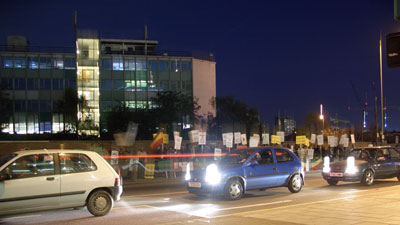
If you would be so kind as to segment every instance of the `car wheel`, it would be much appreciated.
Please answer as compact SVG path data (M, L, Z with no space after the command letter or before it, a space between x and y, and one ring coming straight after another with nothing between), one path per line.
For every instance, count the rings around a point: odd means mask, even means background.
M87 202L87 206L88 210L92 215L97 216L103 216L109 213L113 207L114 201L113 203L113 199L110 194L106 191L102 190L100 190L93 192L89 197Z
M238 180L234 179L229 181L228 182L225 186L224 191L224 195L225 199L230 200L237 200L241 198L243 194L243 186L241 182Z
M288 186L289 191L293 193L298 193L302 188L303 182L301 176L298 174L296 174L292 176L289 181Z
M334 186L338 184L338 181L336 180L327 180L327 183L332 186Z
M368 186L372 185L374 182L374 174L372 170L368 170L366 171L365 171L361 181L362 184Z

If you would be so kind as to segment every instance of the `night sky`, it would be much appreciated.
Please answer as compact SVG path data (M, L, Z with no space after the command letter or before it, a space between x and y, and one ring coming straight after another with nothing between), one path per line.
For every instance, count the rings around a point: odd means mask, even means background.
M277 113L292 115L300 125L306 113L312 111L319 112L319 104L323 104L326 112L341 119L351 120L359 124L361 120L360 104L356 98L349 82L353 82L361 98L367 93L369 106L369 122L373 121L373 97L375 92L379 93L379 36L382 31L383 40L387 34L400 31L400 23L393 20L393 0L362 0L310 1L304 0L266 1L112 1L28 1L0 0L0 44L5 44L7 35L25 35L33 46L74 46L72 19L74 10L78 11L78 28L96 29L104 38L126 38L139 39L143 37L143 27L147 23L149 39L160 41L159 49L183 51L210 52L215 53L217 65L217 96L231 95L260 111L262 120L266 121L271 125ZM383 55L384 94L388 108L389 130L400 129L400 69L390 69L386 66L384 39ZM376 82L376 91L370 85Z

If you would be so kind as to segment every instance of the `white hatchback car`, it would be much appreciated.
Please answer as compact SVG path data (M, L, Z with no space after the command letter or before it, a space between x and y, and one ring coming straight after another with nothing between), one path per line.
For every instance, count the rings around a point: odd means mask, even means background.
M122 183L120 175L110 166L108 162L95 152L82 150L45 150L29 150L16 152L0 159L0 215L6 215L63 208L76 208L86 206L90 213L96 216L102 216L111 211L115 200L119 200L122 193Z

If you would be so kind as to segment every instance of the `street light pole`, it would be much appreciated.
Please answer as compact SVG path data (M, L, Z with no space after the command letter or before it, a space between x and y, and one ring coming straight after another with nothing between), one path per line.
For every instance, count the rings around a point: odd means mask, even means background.
M383 81L382 64L382 34L380 34L379 46L380 54L380 76L381 94L381 137L382 145L384 142L384 123L383 106Z

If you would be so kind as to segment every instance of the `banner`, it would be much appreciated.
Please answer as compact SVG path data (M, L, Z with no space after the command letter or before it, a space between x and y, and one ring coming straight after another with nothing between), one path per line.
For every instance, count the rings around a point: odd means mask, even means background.
M164 140L164 136L163 132L161 132L157 134L153 134L153 137L154 139L150 146L151 151L152 150L157 149L157 147L161 145L162 143L163 145Z
M227 133L226 136L226 147L231 148L233 147L233 133Z
M228 133L223 133L222 136L223 142L223 146L226 146L227 134Z
M174 149L179 150L181 149L182 137L178 136L174 136Z
M269 137L269 133L264 133L263 135L262 133L262 138L264 146L265 145L269 145L270 143Z
M296 136L296 144L300 144L298 145L304 144L305 146L306 142L306 136Z
M351 134L351 140L352 144L355 144L355 138L354 134Z
M276 135L271 135L271 143L274 144L279 144L280 146L281 142L281 137Z
M243 145L247 145L247 139L246 134L241 134L241 144Z
M323 135L317 135L317 144L319 145L323 145L324 143L324 139Z
M111 153L111 160L110 164L113 165L118 165L118 160L119 152L116 150L112 150Z
M199 141L199 131L197 130L191 130L193 131L189 131L189 139L191 143L198 143Z
M164 134L163 137L163 142L164 144L168 144L169 142L169 135L168 134Z
M241 133L239 132L235 132L234 135L234 144L240 144L241 142Z
M338 143L343 145L345 140L346 137L347 139L347 134L343 134L343 136L342 134L339 141L340 142Z
M259 143L259 137L255 136L251 136L249 141L250 143L249 142L249 147L258 147Z
M285 140L285 133L283 131L279 131L275 134L281 138L281 142L284 142Z
M199 145L206 145L206 132L199 132Z
M316 140L316 134L311 134L311 141L310 139L311 144L315 144Z
M349 145L349 138L346 137L343 142L344 147L347 148Z
M328 143L330 147L334 147L338 146L338 137L332 136L328 136Z

